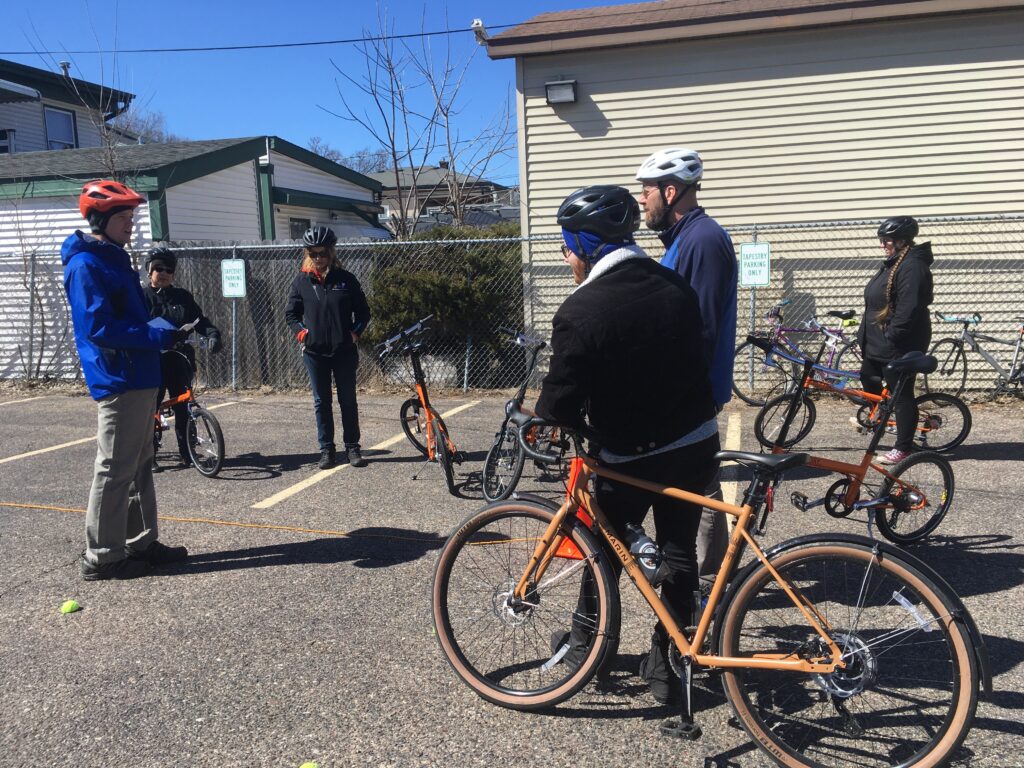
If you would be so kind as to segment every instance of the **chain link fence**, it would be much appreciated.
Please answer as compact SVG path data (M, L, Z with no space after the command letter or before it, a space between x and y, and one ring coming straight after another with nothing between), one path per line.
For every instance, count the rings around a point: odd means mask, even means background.
M369 299L373 318L361 344L360 385L391 388L411 383L411 374L402 358L377 359L374 344L433 313L424 368L433 388L514 388L525 374L525 356L503 329L523 330L546 339L553 314L573 287L562 258L560 237L537 238L355 243L338 243L338 257L344 267L356 275ZM175 284L190 290L209 318L223 331L224 349L218 353L199 351L200 377L204 386L244 389L309 387L299 345L283 320L290 287L299 270L303 253L298 245L180 246ZM729 228L739 254L741 242L769 243L772 250L768 286L739 290L738 341L767 322L763 316L775 304L787 298L786 326L797 326L830 310L863 309L863 288L880 264L881 252L874 234L878 221L842 221L779 225L742 225ZM933 242L935 295L933 310L951 314L981 313L983 332L1015 341L1018 335L1024 261L1016 245L1024 239L1024 215L920 219L919 241ZM59 253L0 254L0 378L37 380L81 378L64 294ZM246 263L246 297L223 299L220 261L239 258ZM969 352L970 389L989 388L995 373L979 356ZM642 234L637 242L656 258L664 251L655 235ZM933 321L933 341L958 332L958 328ZM1012 357L1013 347L1004 347L1003 360Z

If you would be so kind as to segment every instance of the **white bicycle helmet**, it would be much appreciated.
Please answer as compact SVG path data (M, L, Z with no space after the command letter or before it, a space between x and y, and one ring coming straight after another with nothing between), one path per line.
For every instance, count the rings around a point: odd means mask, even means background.
M646 159L639 168L636 174L636 180L643 182L660 182L675 179L679 180L686 184L695 184L701 180L703 173L703 164L697 151L679 147L659 150Z

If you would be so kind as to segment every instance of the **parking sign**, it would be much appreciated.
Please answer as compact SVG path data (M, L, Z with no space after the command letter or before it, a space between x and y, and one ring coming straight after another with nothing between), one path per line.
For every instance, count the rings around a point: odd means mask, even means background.
M741 243L740 248L740 262L739 283L741 287L764 287L770 284L770 243Z
M221 263L222 289L224 298L245 298L246 294L245 265L244 259L223 259Z

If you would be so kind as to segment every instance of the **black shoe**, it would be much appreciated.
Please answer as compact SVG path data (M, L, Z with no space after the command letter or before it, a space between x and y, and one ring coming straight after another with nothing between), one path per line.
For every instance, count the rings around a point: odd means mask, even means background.
M653 696L657 702L663 705L678 705L682 700L682 686L678 676L669 664L668 655L668 639L655 632L652 638L652 645L649 652L641 661L638 672L640 677L647 682Z
M351 466L356 468L365 467L367 463L365 459L362 455L359 447L352 447L347 449L348 461Z
M150 573L151 567L149 562L131 557L121 560L100 564L89 563L83 555L80 561L81 572L83 579L88 581L107 580L126 580L141 577Z
M318 464L318 469L328 469L334 467L336 463L336 453L334 449L321 449L320 458Z
M131 553L130 557L139 560L146 562L152 566L157 566L170 564L180 562L186 559L188 555L188 551L186 547L182 546L167 546L158 541L153 541L144 551Z

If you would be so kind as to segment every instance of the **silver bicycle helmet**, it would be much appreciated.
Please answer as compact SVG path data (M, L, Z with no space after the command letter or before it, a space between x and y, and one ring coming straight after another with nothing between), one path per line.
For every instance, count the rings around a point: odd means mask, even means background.
M643 182L663 182L673 180L678 180L688 185L697 183L701 180L703 173L703 164L699 155L695 150L684 148L667 148L659 150L646 159L639 168L636 174L636 180Z

